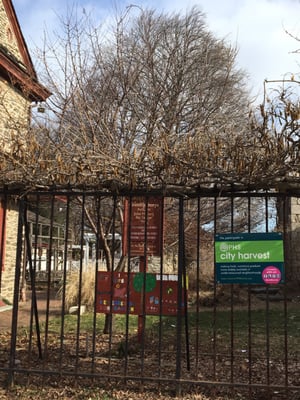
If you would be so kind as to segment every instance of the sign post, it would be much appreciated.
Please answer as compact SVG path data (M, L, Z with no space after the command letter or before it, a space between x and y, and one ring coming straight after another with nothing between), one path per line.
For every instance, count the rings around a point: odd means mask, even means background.
M141 340L144 330L145 320L144 314L145 306L145 291L148 256L161 256L162 252L161 246L162 240L162 229L161 225L163 209L163 202L162 198L151 197L147 199L144 197L135 197L130 201L125 199L123 233L123 255L138 256L140 259L139 270L143 275L145 277L141 289L142 314L138 315L138 337L140 342Z
M149 198L146 203L145 197L135 197L132 201L126 200L124 212L123 245L122 246L123 254L132 257L139 257L139 272L127 271L98 271L96 306L96 312L108 314L129 314L138 316L138 340L141 341L143 336L146 315L155 315L178 316L178 308L184 313L184 303L187 282L179 285L177 274L152 273L148 271L147 264L149 256L162 256L163 226L163 198ZM178 297L182 298L182 303L178 306ZM178 296L179 287L181 287L182 295Z

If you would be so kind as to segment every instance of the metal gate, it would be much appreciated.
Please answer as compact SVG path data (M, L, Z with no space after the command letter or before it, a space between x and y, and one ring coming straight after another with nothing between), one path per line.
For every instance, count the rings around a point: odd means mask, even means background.
M300 397L300 367L299 363L300 309L299 271L291 261L291 195L276 193L203 193L191 196L184 195L170 196L154 193L128 193L124 196L95 192L52 191L28 193L19 200L19 219L16 234L14 291L9 335L4 335L4 327L0 333L0 372L10 383L19 382L25 377L34 382L38 379L75 379L83 383L93 381L100 385L111 382L129 386L136 386L179 394L196 391L249 399L295 399ZM226 280L224 275L217 279L216 236L237 234L282 234L284 250L284 266L279 280L263 283L255 280L250 266L248 276L242 271L243 277L233 274L235 280ZM5 268L1 271L2 279L6 272Z

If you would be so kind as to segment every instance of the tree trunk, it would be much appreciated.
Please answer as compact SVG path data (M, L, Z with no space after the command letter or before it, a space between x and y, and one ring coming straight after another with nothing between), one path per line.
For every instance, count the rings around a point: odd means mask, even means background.
M113 324L114 320L112 312L111 314L106 314L105 317L103 332L104 334L108 334L113 331Z

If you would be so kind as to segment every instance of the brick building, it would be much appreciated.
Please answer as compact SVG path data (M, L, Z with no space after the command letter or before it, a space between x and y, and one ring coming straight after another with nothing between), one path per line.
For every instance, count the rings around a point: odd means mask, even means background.
M10 149L11 139L17 137L22 143L22 138L26 136L30 122L31 111L32 103L37 103L45 101L49 97L50 92L38 82L37 76L31 59L11 0L0 0L0 133L1 149ZM12 201L6 201L2 196L0 208L0 296L12 301L16 250L17 230L18 216L16 203Z

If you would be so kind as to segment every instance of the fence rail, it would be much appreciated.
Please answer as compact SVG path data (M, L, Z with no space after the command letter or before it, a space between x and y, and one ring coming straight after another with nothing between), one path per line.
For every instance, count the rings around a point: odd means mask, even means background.
M0 343L0 374L11 383L22 381L24 375L33 381L40 376L46 378L92 380L100 385L107 381L171 392L182 393L198 391L248 399L295 399L300 397L300 353L299 349L300 297L297 268L290 263L290 215L291 195L276 193L236 193L187 197L165 197L148 194L124 197L99 193L52 192L48 193L30 193L19 201L19 223L15 233L17 238L13 305L11 327L8 335L4 335ZM282 233L284 252L284 264L281 279L271 284L249 281L253 268L249 266L249 277L244 281L229 283L217 283L216 235L238 234L269 234ZM26 305L20 303L20 293L27 289ZM39 280L44 277L42 286Z

